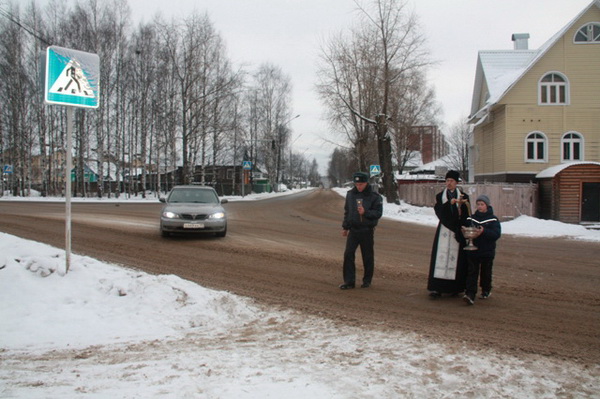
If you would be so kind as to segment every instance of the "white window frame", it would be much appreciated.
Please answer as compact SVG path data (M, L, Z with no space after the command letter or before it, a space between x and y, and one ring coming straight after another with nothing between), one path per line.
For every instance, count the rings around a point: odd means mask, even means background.
M600 31L600 22L589 22L579 28L575 33L573 39L573 44L600 44L600 33L595 37L593 37L593 31L595 26L598 31ZM587 40L581 41L575 40L580 33L584 34Z
M538 104L541 106L558 106L569 105L570 101L570 86L568 78L562 73L557 71L549 71L542 75L538 82ZM547 98L551 97L551 91L556 90L557 100L560 96L560 88L564 86L565 97L563 102L557 101L553 102L549 101L545 102L542 102L542 90L544 89L547 93ZM544 82L543 80L550 75L556 75L563 79L563 82Z
M525 137L524 144L524 159L525 163L547 163L548 155L548 138L543 132L539 131L533 131L528 133ZM533 147L535 158L530 160L528 157L528 144L533 142L534 146ZM539 142L543 144L543 157L541 160L538 156L538 146ZM541 138L530 138L533 134L537 134L541 135Z
M577 162L584 161L584 140L583 135L575 131L569 131L564 134L561 139L561 160L563 163L570 162ZM574 146L578 144L579 146L579 151L580 159L573 159L574 150ZM566 158L564 148L566 143L569 147L569 158ZM578 136L576 137L567 137L569 136Z

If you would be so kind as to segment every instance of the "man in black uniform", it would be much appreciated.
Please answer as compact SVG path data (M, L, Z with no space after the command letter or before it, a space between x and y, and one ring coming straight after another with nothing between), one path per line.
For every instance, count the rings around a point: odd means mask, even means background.
M344 283L338 287L343 290L355 288L355 277L356 273L355 260L355 251L360 245L364 268L364 274L361 288L368 288L371 284L374 271L374 230L382 214L383 207L382 202L382 197L374 191L368 182L369 176L363 172L358 172L353 175L354 187L347 193L344 210L344 219L342 225L343 230L342 235L347 238L344 255L343 272Z

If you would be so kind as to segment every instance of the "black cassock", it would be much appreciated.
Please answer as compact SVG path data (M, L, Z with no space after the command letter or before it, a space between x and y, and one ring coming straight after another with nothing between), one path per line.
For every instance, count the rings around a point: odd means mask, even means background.
M457 188L453 194L446 189L436 195L436 202L434 209L439 221L433 244L428 281L428 290L443 293L457 293L465 291L467 267L467 258L464 249L466 241L461 232L461 226L466 225L466 220L470 215L469 203L451 205L451 199L456 198L469 199L468 195L463 193Z

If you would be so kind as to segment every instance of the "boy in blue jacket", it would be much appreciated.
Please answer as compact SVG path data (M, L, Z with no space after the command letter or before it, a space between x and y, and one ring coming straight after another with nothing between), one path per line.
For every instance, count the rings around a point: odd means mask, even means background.
M480 284L482 291L480 298L485 299L491 295L492 283L492 270L496 246L496 241L501 237L501 226L499 220L493 213L489 197L485 195L480 195L476 201L476 211L471 217L467 218L467 222L473 226L478 228L478 235L474 238L473 243L478 249L473 251L469 251L468 258L468 266L466 286L466 292L463 298L466 303L470 305L474 305L477 292L477 285L480 273L481 275Z

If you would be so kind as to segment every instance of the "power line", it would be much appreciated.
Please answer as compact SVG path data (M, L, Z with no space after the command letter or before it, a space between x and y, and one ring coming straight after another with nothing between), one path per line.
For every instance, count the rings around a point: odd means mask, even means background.
M0 15L4 16L9 20L17 25L28 33L48 46L52 45L42 37L37 34L34 29L27 27L22 24L9 12L2 8L0 8Z

